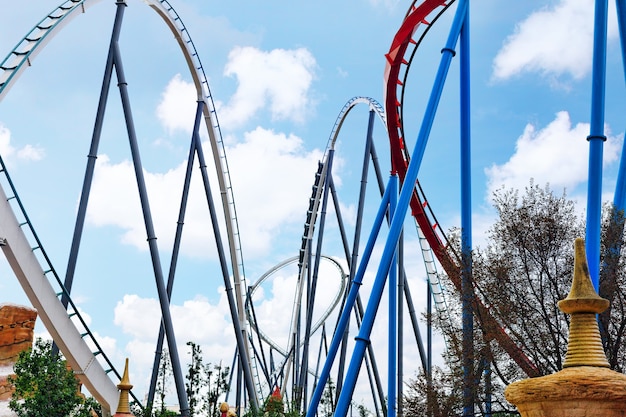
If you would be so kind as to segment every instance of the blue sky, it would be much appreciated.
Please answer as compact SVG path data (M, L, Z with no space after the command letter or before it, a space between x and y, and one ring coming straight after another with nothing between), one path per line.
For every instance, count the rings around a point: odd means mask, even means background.
M384 57L409 4L393 1L231 3L201 0L170 0L193 38L209 81L224 138L238 214L247 279L250 284L275 264L297 254L314 174L339 111L353 96L368 96L382 102ZM500 185L522 188L532 179L540 185L547 183L585 205L591 84L592 1L576 0L508 2L476 0L471 3L473 197L475 242L479 243L493 218L488 196ZM100 1L54 36L0 103L0 150L28 212L58 271L65 270L115 8L113 1ZM131 357L131 379L141 393L150 370L160 311L135 187L117 90L112 89L73 294L108 354L120 362ZM182 54L162 20L142 2L129 0L120 42L160 248L166 255L171 246L195 106L195 96ZM172 311L182 355L189 339L201 344L210 362L231 361L234 339L206 210L198 182L190 204L180 271L174 291ZM419 177L444 230L459 225L458 61L453 63ZM606 112L604 199L611 200L623 138L624 80L614 7L610 1ZM433 28L411 69L405 118L407 140L413 144L420 123L423 100L429 93L451 17L450 13ZM352 113L339 139L335 178L343 197L344 216L352 227L367 119L367 107ZM29 0L28 7L16 4L4 7L0 36L0 55L4 57L37 22L60 4L53 0ZM289 271L283 271L256 295L257 312L278 339L285 331L291 309ZM3 259L0 264L2 302L30 304ZM418 259L411 267L416 303L423 306L424 272ZM384 171L389 172L385 132L379 122L374 132ZM409 347L407 364L419 362ZM374 200L368 207L369 214L378 208ZM164 271L170 259L163 254Z

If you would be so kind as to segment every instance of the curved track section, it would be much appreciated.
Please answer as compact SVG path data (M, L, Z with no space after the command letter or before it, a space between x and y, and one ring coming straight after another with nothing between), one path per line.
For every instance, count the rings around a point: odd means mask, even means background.
M337 117L328 141L323 159L320 165L320 169L316 175L316 179L313 190L313 194L310 200L310 206L307 215L300 253L300 264L303 265L305 261L303 258L307 250L307 246L313 237L316 218L323 191L319 184L323 184L328 171L328 161L330 152L334 151L336 141L342 126L346 118L352 109L361 103L369 106L370 110L375 111L384 126L387 126L384 109L377 101L369 97L358 96L349 100L344 106Z
M389 51L386 55L387 63L385 71L385 106L388 117L388 130L392 162L392 167L398 174L401 181L405 178L410 156L404 139L402 113L402 98L406 77L409 67L409 62L405 58L412 47L417 48L418 43L412 38L418 29L423 29L422 36L426 34L432 22L445 11L451 2L429 0L416 7L415 3L395 36ZM458 256L448 251L446 237L437 233L436 220L431 221L434 215L423 193L419 194L417 188L410 201L412 213L425 238L435 253L437 258L449 275L459 275Z
M319 185L324 183L328 168L328 160L330 152L334 150L336 141L342 126L346 118L352 109L360 104L368 105L370 109L376 113L384 126L387 126L384 109L377 101L369 97L357 96L349 100L344 106L337 117L329 138L324 155L323 159L320 165L313 188L313 192L310 199L309 208L307 212L307 218L305 222L299 261L301 266L305 265L306 260L304 255L306 252L309 244L313 237L315 224L319 206L322 197L323 189Z
M107 375L112 370L120 380L120 374L113 367L110 361L102 351L78 310L71 300L69 313L61 302L60 296L68 295L58 275L54 269L16 193L3 161L0 159L2 178L12 193L8 196L0 185L0 246L23 289L37 311L39 316L80 380L106 410L116 410L119 398L118 389ZM99 354L110 368L105 370L96 358Z
M441 16L454 1L426 0L418 4L414 2L394 38L389 51L386 55L387 61L385 71L385 106L388 116L388 130L393 170L397 171L402 182L405 178L410 158L404 137L402 103L407 76L415 51L433 23ZM437 223L433 213L418 183L410 202L412 213L423 235L456 288L460 291L461 285L459 256L452 251L444 234L437 232ZM500 345L528 376L539 376L538 369L515 343L480 301L475 299L475 312L488 339L496 339Z
M322 259L328 262L338 271L340 278L340 285L339 289L328 306L321 314L317 322L312 325L311 333L315 333L324 323L324 322L330 315L335 308L341 303L343 295L347 286L347 282L348 276L341 265L332 257L321 255ZM250 309L247 309L247 316L252 330L259 334L259 336L275 350L285 357L288 357L288 351L274 340L265 332L260 328ZM255 291L268 279L276 272L294 263L299 262L299 255L288 259L275 266L262 275L256 282L249 287L249 300L251 300Z
M416 221L416 227L428 281L432 292L436 308L441 319L445 326L451 327L450 318L444 294L443 288L435 261L433 250L419 224ZM371 111L375 111L377 115L385 127L388 126L384 110L380 104L374 99L367 97L355 97L347 102L337 118L329 139L326 152L334 148L337 137L342 126L348 114L356 105L361 104L369 105ZM419 201L426 199L415 196ZM435 218L433 213L431 218ZM305 231L307 230L305 225Z
M335 122L328 141L326 153L333 149L334 149L337 138L345 119L353 108L360 104L364 104L369 106L370 110L375 112L385 127L387 124L384 108L373 98L361 96L357 96L349 100L342 109Z
M55 340L83 383L105 408L116 410L118 400L117 389L94 357L102 352L92 353L66 312L46 276L51 268L42 268L41 263L35 256L22 227L25 223L20 223L9 204L4 191L0 189L2 193L0 235L3 250L33 305L37 308L49 332L55 336ZM206 76L197 52L188 32L179 16L167 0L144 0L165 22L177 40L186 61L195 85L199 100L205 101L204 116L214 157L224 212L240 319L245 327L244 297L246 284L237 218L229 171L217 116ZM14 48L0 64L0 101L23 72L32 64L35 57L52 38L57 33L74 18L102 0L67 0L40 21ZM19 200L14 189L11 197ZM20 212L26 213L20 204Z
M308 268L308 259L306 255L311 249L310 248L315 231L315 226L318 213L324 192L324 185L329 174L331 155L334 151L335 143L340 130L347 116L354 107L359 104L365 104L369 106L371 110L376 112L381 121L386 125L384 112L380 104L373 99L368 97L354 97L344 106L335 122L329 138L323 159L320 163L313 187L313 192L310 198L299 257L299 274L294 306L292 312L292 322L290 328L290 336L287 352L293 352L295 348L295 336L298 325L301 308L301 301L306 281L306 276ZM289 373L290 366L287 366L287 377Z
M252 293L275 272L289 265L297 262L298 270L298 280L296 284L287 348L281 346L273 340L258 326L254 313L254 305L250 306L247 311L247 318L253 331L258 334L260 338L285 359L282 363L272 366L272 380L282 379L283 390L289 386L290 370L295 361L298 368L302 365L297 360L307 361L295 353L305 346L303 341L323 326L333 310L345 302L345 295L351 275L346 273L340 263L333 258L317 253L313 254L313 240L322 233L324 218L320 212L323 206L323 200L333 193L327 179L332 176L332 161L336 143L343 125L351 111L358 105L367 105L370 111L374 113L386 128L386 119L383 107L375 100L369 97L359 96L352 98L344 105L336 119L328 139L324 155L319 163L309 201L299 255L278 264L261 276L250 288L251 292L248 296L248 304L252 299ZM315 263L320 260L329 261L335 266L341 275L341 286L326 309L320 313L320 317L305 334L301 321L305 310L302 301L310 278L309 273L316 270ZM317 384L318 373L309 369L309 374L315 376ZM346 262L350 263L350 255L346 252ZM349 244L344 240L344 249ZM320 355L317 359L319 368Z

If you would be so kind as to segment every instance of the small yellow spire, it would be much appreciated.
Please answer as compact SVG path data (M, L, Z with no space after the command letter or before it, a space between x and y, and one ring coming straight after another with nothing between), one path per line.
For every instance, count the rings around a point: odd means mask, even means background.
M558 306L560 310L567 314L571 314L570 330L567 351L563 367L586 366L609 367L602 345L596 315L604 311L609 305L609 301L600 297L596 292L591 281L587 263L584 242L583 238L577 238L575 242L574 276L571 289L566 299L559 301Z
M129 392L134 386L130 384L128 367L130 359L126 358L125 367L122 378L120 382L117 386L120 391L119 403L117 408L116 415L119 413L122 414L131 414L129 403Z

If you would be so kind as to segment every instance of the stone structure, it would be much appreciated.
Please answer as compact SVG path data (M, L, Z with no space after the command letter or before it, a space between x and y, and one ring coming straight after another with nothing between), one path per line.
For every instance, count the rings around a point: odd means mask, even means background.
M570 331L566 356L563 366L563 370L551 375L514 382L506 388L505 393L507 400L516 406L523 417L626 417L626 375L610 370L602 345L596 318L596 314L603 312L609 305L608 301L598 296L591 282L585 254L584 241L578 238L575 243L575 262L572 288L566 299L559 301L558 306L564 313L571 314Z
M12 389L7 379L9 375L13 373L13 367L21 351L31 348L34 336L34 329L37 316L37 311L33 308L10 304L0 304L0 403L9 401L12 394Z
M0 304L0 367L9 366L13 366L20 352L31 347L33 342L34 330L37 313L35 309L27 307L9 304Z

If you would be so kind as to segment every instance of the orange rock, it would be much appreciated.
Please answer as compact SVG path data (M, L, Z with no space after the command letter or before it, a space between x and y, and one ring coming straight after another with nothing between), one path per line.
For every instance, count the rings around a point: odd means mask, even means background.
M15 362L20 352L31 347L33 342L35 324L37 316L37 311L33 308L9 304L0 304L0 366L12 366Z

